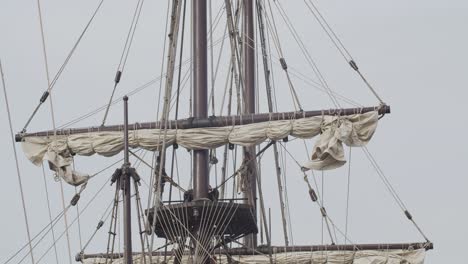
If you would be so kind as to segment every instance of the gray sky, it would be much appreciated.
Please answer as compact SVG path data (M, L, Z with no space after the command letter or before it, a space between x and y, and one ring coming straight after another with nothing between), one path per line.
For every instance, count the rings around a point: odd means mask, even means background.
M426 263L458 263L463 257L468 218L466 208L468 180L464 168L468 145L464 139L468 126L464 102L468 95L467 84L468 39L465 34L468 23L468 2L460 0L440 1L431 0L393 1L352 0L315 1L384 100L392 106L392 114L383 119L369 148L421 227L435 244L435 250L428 253ZM52 92L57 125L61 125L106 103L112 88L113 80L136 1L107 1ZM15 132L19 131L47 87L37 12L36 1L1 0L0 5L0 56L4 68ZM349 235L357 243L415 242L423 240L396 205L360 149L353 149L351 168L351 189ZM376 105L377 101L331 45L302 1L283 1L286 11L333 90L364 105ZM166 1L146 1L130 56L117 92L120 96L160 75L166 10ZM0 209L3 213L0 228L0 259L4 260L27 241L3 95L0 111L2 147L0 154L4 176L0 191ZM51 76L56 73L97 4L96 0L68 1L42 0L42 8ZM321 222L317 205L311 203L297 166L288 158L286 168L290 209L295 244L321 243ZM28 162L17 144L31 230L33 235L49 222L41 169ZM330 214L341 229L345 225L346 167L325 174L325 203ZM267 207L271 207L273 215L273 242L278 245L283 243L280 225L276 182L271 154L266 154L262 167ZM156 117L156 106L159 82L130 97L131 121L153 121ZM283 49L290 68L314 79L313 74L280 17L276 16ZM87 240L112 197L113 187L108 187L80 218L82 241ZM327 96L298 78L293 79L305 110L333 107ZM284 76L275 64L275 78L279 110L294 110ZM79 171L94 172L119 158L81 157L76 160ZM55 182L50 172L46 171L53 216L61 211L60 184ZM29 127L29 132L52 128L49 105L45 104ZM80 202L82 207L112 174L110 170L91 181ZM108 222L87 249L88 253L105 251ZM226 60L222 60L219 79L216 83L216 102L218 110L224 87ZM181 149L179 167L181 180L187 184L189 176L188 154ZM287 146L300 162L307 159L302 142L294 141ZM79 233L75 224L71 229L72 255L79 251ZM121 123L121 104L111 108L109 123ZM99 125L103 112L73 126ZM58 245L59 255L64 264L67 260L66 241L63 237ZM182 92L182 116L188 113L188 88ZM48 237L35 251L36 259L52 244ZM66 203L73 196L74 188L64 185ZM260 91L260 111L266 111L265 95ZM52 250L41 263L55 263ZM213 1L213 14L217 13L220 1ZM55 231L57 237L64 227L60 221ZM146 168L140 168L144 179L149 179ZM222 29L217 29L214 39L221 38ZM74 208L68 216L70 222L76 215ZM306 142L311 148L314 139ZM219 52L219 43L214 52Z

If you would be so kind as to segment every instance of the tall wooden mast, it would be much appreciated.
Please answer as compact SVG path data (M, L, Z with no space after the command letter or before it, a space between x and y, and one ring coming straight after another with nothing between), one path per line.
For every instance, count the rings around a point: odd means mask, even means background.
M255 86L255 42L253 5L255 1L251 0L243 0L243 21L242 44L243 65L242 70L244 93L244 114L254 114L256 111ZM255 160L249 163L249 167L247 175L244 176L247 177L247 189L245 193L246 202L252 206L252 209L254 220L257 221L256 203L257 197L257 191L256 187L257 179L257 165ZM245 242L246 246L250 248L256 248L257 244L256 234L251 234L246 237ZM255 147L244 148L244 160L249 160L250 158L255 156Z
M129 172L130 168L129 153L128 124L128 98L126 95L124 98L124 160L123 171L120 182L121 186L120 187L123 191L123 209L124 249L124 264L132 264L133 262L132 252L131 215L131 194L130 190L131 186L131 175ZM119 186L115 187L119 189Z
M207 4L206 0L192 0L192 49L193 63L192 67L193 73L193 95L194 99L193 108L193 112L194 118L207 118L208 111L207 100ZM204 199L208 198L209 175L208 172L208 150L193 150L193 180L194 200Z

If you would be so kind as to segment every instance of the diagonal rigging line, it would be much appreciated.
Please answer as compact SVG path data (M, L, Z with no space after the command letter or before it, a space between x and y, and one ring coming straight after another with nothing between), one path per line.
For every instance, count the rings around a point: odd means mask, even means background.
M318 67L316 63L310 54L300 36L294 27L289 17L284 9L280 1L275 1L274 3L278 10L282 18L299 47L308 63L309 64L321 83L322 83L323 87L327 88L327 91L332 102L336 107L340 107L339 103L331 91L331 89L328 84Z
M173 212L170 211L172 210L167 210L167 211L175 221L176 222L183 228L192 239L198 243L200 247L205 253L209 254L209 252L200 242L190 231ZM159 197L155 197L158 202L162 203L162 201ZM213 258L211 257L210 257L211 259Z
M64 212L63 211L57 215L52 221L52 222L48 224L33 237L32 237L31 241L33 241L40 236L43 232L47 230L51 225L55 225L61 218L62 217ZM3 264L7 264L26 248L29 244L30 243L27 243L24 245L7 259ZM48 231L44 234L43 234L39 240L40 242L44 238L49 231ZM23 259L27 257L29 253L29 251L23 258ZM33 246L33 250L34 248L36 246ZM68 210L68 209L70 206L66 209Z
M48 253L52 248L54 244L56 244L63 236L70 227L76 222L79 217L79 214L66 228L65 231L63 231L57 239L58 240L53 241L53 245L50 246L43 254L39 259L37 263L39 263ZM79 213L82 214L84 212L87 207L87 206ZM90 203L86 204L89 205Z
M30 253L31 259L33 264L35 263L32 249L30 231L26 205L25 200L23 188L21 176L17 154L14 138L13 128L12 123L9 103L7 93L3 70L3 68L0 59L0 73L1 77L5 101L5 105L8 117L10 132L12 140L12 146L15 160L17 176L20 190L22 204L25 224L26 226L27 235L29 243Z
M413 218L405 204L400 197L390 182L377 162L372 154L365 145L363 148L362 148L366 156L374 168L386 187L396 202L404 213L406 217L410 220L421 235L427 242L431 241L428 238Z
M46 229L50 229L39 239L39 242L43 240L46 235L51 231L53 226L55 226L64 214L71 206L72 205L69 205L61 212L48 224L35 235L31 240L32 241L36 240ZM3 264L7 264L8 263L27 247L29 243L28 243L24 245L17 251L8 259L4 262L3 263ZM87 207L98 195L104 188L107 184L107 180L100 188L92 197L88 203L85 207ZM123 159L118 160L118 161L111 164L105 168L97 172L90 176L90 178L91 178L103 172L113 166L119 162L121 162ZM33 246L33 250L34 249L37 244Z
M313 15L321 27L325 32L328 36L334 45L340 53L345 60L346 61L352 60L352 56L350 54L346 49L341 41L326 21L316 6L313 2L314 1L310 1L309 0L310 4L305 0L304 1L304 2L309 10Z
M360 71L357 64L350 53L346 48L341 40L328 23L319 10L312 0L309 0L309 3L305 0L304 1L308 8L322 28L328 36L334 45L341 54L345 60L350 65L352 69L356 71L361 78L369 89L379 101L382 105L384 103L380 96L379 96L374 88Z
M287 64L286 76L287 74L288 82L290 85L290 89L292 89L293 94L293 98L296 104L299 101L294 95L296 92L292 84L291 79L289 75L295 76L297 78L310 85L314 88L322 92L332 95L335 99L339 99L353 105L357 106L361 106L360 104L342 95L337 92L332 90L319 80L321 83L313 80L308 76L302 73L293 67ZM276 59L275 64L282 66L280 62L284 56L282 53L280 43L276 43L273 37L273 41L277 50L279 49L278 54L279 52L280 58L270 53L270 57ZM269 31L276 33L270 28L273 27L276 31L276 27L271 26L267 15L266 19ZM274 26L274 18L273 21Z
M114 81L114 86L106 108L106 109L101 126L104 126L105 124L112 101L114 95L117 87L120 81L122 73L123 72L130 52L134 37L140 17L142 8L145 0L139 0L135 9L131 24L125 43L120 59L116 75Z
M105 0L101 0L98 5L85 27L67 56L64 62L60 68L51 82L48 88L43 94L40 99L40 101L27 121L22 130L22 132L25 132L30 123L38 111L41 106L47 99L49 95L49 94L55 85L68 63L81 41L101 7L104 1Z
M97 192L91 198L79 213L70 224L66 226L64 231L61 233L57 239L53 241L53 244L49 247L48 248L45 253L43 253L37 262L38 263L42 260L53 247L53 245L57 243L66 233L70 227L74 225L74 223L78 221L79 216L85 212L89 206L95 199L100 192L102 191L109 181L108 179ZM71 202L66 208L63 213L65 215L65 211L69 209L72 205ZM33 246L35 247L41 242L44 237L44 236ZM23 262L24 258L23 258L18 264ZM53 224L55 225L60 219L59 219ZM46 232L48 232L51 230L49 229L50 230ZM85 190L83 189L82 189L80 190Z
M46 179L46 175L44 167L44 165L42 165L42 171L44 186L46 196L47 204L48 211L49 221L51 224L53 222L51 208L49 196L49 193ZM59 264L57 248L58 247L54 246L54 252L56 260L56 263ZM51 235L53 240L55 240L55 232L53 228L51 230Z
M174 73L176 60L180 26L182 7L182 1L173 1L171 16L175 19L172 19L170 25L169 40L168 55L166 63L167 63L167 69L166 80L163 103L163 108L160 119L161 124L165 123L169 119L171 94L172 94ZM160 164L158 173L153 176L155 178L153 182L162 183L162 174L165 161L166 150L165 145L166 147L167 126L164 126L164 130L159 132L158 136L158 140L163 139L162 147L159 151ZM161 192L161 188L156 188L155 201L160 198ZM154 240L154 232L152 235L151 243L149 251L152 251ZM154 221L153 227L154 229L156 223ZM157 209L155 204L152 205ZM158 128L162 130L162 127Z
M88 118L104 110L106 110L105 109L107 105L102 105L102 106L95 109L68 122L64 124L59 126L58 129L62 129L70 126ZM141 91L160 81L165 75L163 74L139 86L127 93L127 96L130 96L140 92ZM113 105L120 102L123 97L123 96L120 97L112 101L112 105ZM191 57L183 62L182 66L189 64L191 61ZM218 40L214 42L214 45L219 45L217 44L221 43L222 39L218 39Z
M341 231L338 226L336 226L327 212L326 212L322 201L323 195L321 197L321 195L317 187L317 189L316 193L318 198L316 202L320 208L320 210L327 226L330 238L333 242L333 239L329 225L329 223L331 224L334 229L339 231L338 232L342 235L343 235L344 239L347 240L352 243L352 242L348 237L344 236L344 232ZM304 175L304 179L308 186L310 190L311 188L306 172L302 170L303 167L299 162L281 142L279 142L280 143L279 145L283 148L285 152L294 162L301 170ZM315 180L315 176L312 170L312 174L314 175L314 182ZM336 238L336 233L335 236Z
M97 227L85 244L82 248L80 253L84 252L84 251L91 242L99 230L100 228L109 217L112 211L108 209L110 209L114 201L112 200L107 207L101 217ZM101 223L102 221L102 225Z
M47 54L46 49L46 45L42 15L41 9L40 0L37 0L37 5L38 13L42 44L43 56L45 66L45 70L47 82L48 87L51 87L51 84L49 71ZM52 125L54 130L54 136L56 133L56 127L54 109L52 97L51 90L49 90L50 96L49 102L50 104ZM68 255L69 263L72 264L72 259L70 241L70 236L68 231L66 232ZM49 220L52 221L51 216L50 207L50 203L47 188L47 184L45 180L45 173L43 168L43 174L46 191L46 199L48 207L49 213ZM62 205L63 210L65 210L65 201L63 185L62 181L60 181L60 185ZM64 211L64 218L63 216L65 227L68 221L66 211ZM54 251L57 264L58 262L58 258L56 246L54 243ZM55 241L55 236L54 231L52 226L52 237ZM79 230L81 230L80 226L80 222L78 220L78 226ZM80 245L81 243L81 231L79 232L80 238Z
M44 30L40 0L37 0L37 6L39 22L41 34L44 63L48 87L50 87L51 82L50 79L49 68L48 64L46 44ZM47 205L48 210L49 222L52 223L52 218L51 207L50 203L49 194L46 178L46 175L43 164L42 167L42 172ZM51 96L50 101L51 117L54 130L54 135L56 130L55 119L53 108L53 101ZM56 263L59 264L57 248L54 244L54 251ZM52 239L55 240L55 233L53 227L51 230Z

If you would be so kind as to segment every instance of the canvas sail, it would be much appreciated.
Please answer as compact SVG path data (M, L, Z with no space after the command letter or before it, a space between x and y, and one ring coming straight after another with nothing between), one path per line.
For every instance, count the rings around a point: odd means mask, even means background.
M272 120L265 122L243 125L218 127L183 129L169 129L165 131L158 129L150 129L134 130L129 132L129 147L155 151L164 146L170 146L175 143L190 150L213 149L229 143L242 146L250 146L257 145L267 140L280 140L289 136L304 139L308 139L319 136L316 142L311 155L311 159L303 164L304 168L318 170L328 170L338 168L346 163L343 146L364 146L370 141L377 127L378 119L378 110L366 113L343 116L326 115L289 120ZM30 161L37 165L41 165L43 161L48 161L52 170L70 184L79 185L87 181L88 175L74 171L71 167L73 155L89 156L95 154L108 157L116 155L124 149L124 136L122 131L116 132L93 132L70 135L39 137L25 137L22 143L23 151Z
M272 255L275 264L286 264L290 263L305 264L403 264L423 264L425 257L425 249L419 249L417 250L391 250L379 251L373 250L351 251L325 251L303 252L281 253ZM242 256L232 256L233 260L240 264L270 264L269 255L244 255ZM105 258L94 258L81 261L86 264L102 264L106 263ZM162 263L163 257L152 257L152 262L148 256L145 263ZM226 256L217 256L216 263L228 263ZM139 264L144 262L141 256L134 256L133 264ZM122 259L116 259L111 264L124 264ZM188 256L184 256L181 263L189 263ZM172 258L168 257L168 263L174 263Z

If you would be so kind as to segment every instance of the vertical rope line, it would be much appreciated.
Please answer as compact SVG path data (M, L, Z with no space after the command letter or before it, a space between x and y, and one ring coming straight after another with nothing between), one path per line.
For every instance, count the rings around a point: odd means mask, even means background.
M314 1L310 0L309 1L312 6L317 12L317 13L331 33L335 38L343 49L345 53L349 56L352 61L353 59L353 58L349 51L346 48L341 40L331 27L320 11L313 2Z
M305 57L306 60L309 64L318 78L321 83L326 90L332 102L336 107L340 107L340 105L333 93L327 82L310 54L306 48L304 43L295 29L293 25L280 2L274 2L281 16L289 30L290 31Z
M18 181L19 185L24 217L26 228L30 253L32 264L35 263L32 246L31 242L31 238L28 218L24 195L22 182L18 159L17 154L15 143L14 134L13 130L10 110L5 81L4 76L2 64L0 59L0 73L1 77L5 101L5 105L7 112L8 119L10 132L12 141L12 146L15 159L16 168Z
M353 148L349 147L348 170L347 181L347 193L346 208L346 212L345 231L345 237L346 238L348 234L348 230L349 212L349 208L350 190L351 170L351 163L352 153L352 149ZM347 241L345 238L345 244L347 243Z
M182 1L173 1L173 4L171 12L171 18L169 39L170 39L168 50L167 70L166 79L166 84L164 96L163 111L160 119L159 136L158 140L161 140L162 135L162 145L159 151L160 164L158 174L154 175L156 183L160 184L162 180L162 174L165 164L167 128L167 124L170 110L170 102L173 86L173 82L175 63L179 34L181 13L182 9ZM157 188L153 203L154 211L157 214L161 192L161 188ZM154 232L152 235L150 246L150 251L152 251L154 240ZM153 229L155 228L156 222L153 222ZM162 127L163 123L165 127Z
M51 85L50 78L48 62L47 56L47 52L45 39L44 28L43 24L41 7L40 0L37 0L37 6L39 22L41 32L42 48L44 60L44 64L45 68L48 87ZM47 184L44 167L42 166L43 177L45 190L48 209L49 221L52 222L52 218L51 209L48 190ZM49 99L51 111L51 116L54 132L54 136L56 132L55 117L53 113L53 105L52 94L50 94L50 99ZM58 255L56 246L54 243L54 252L57 264L59 263L58 259ZM55 232L52 226L52 237L55 242Z
M291 244L294 245L294 239L292 226L292 222L290 208L289 198L287 184L287 176L286 178L287 172L287 157L286 153L283 152L284 157L283 168L283 172L282 177L284 189L285 206L287 214L288 220L287 224L289 228L288 228L290 240ZM286 149L286 144L284 144L284 148Z
M48 209L49 221L51 223L53 222L50 203L49 196L49 194L47 184L45 170L43 164L42 166L42 170L44 185L44 187L46 195L47 205ZM55 243L54 245L54 252L56 260L56 263L59 264L58 257L57 249ZM51 233L53 241L57 240L56 239L55 236L55 232L53 226L51 229Z
M156 114L156 121L159 117L160 105L161 100L162 88L162 82L164 75L164 66L166 58L166 53L167 37L166 39L168 29L169 21L169 17L170 5L171 1L167 1L166 14L166 20L165 27L164 40L162 58L160 76L161 77L159 81L159 89L157 101ZM153 191L152 187L155 181L155 180L152 174L156 172L154 171L153 170L150 179L150 185L148 198L147 203L147 209L148 211L153 203L152 201ZM152 245L154 238L154 232L152 232L151 237L151 244L149 249L148 250L150 253L152 250ZM153 163L156 164L156 158L157 156L154 151L153 158ZM150 258L150 263L152 260L152 254L149 254Z
M212 114L214 117L215 113L215 104L214 99L215 101L214 88L215 83L214 74L214 60L213 55L214 57L213 44L213 28L212 7L212 0L209 0L209 9L208 7L209 15L209 20L210 26L209 24L210 30L209 34L210 40L210 55L211 81L211 102Z
M324 173L322 170L321 175L321 199L322 208L324 205ZM324 217L322 217L321 226L321 242L323 245L324 241Z
M372 86L360 71L358 67L353 58L340 39L327 22L313 2L312 0L309 0L311 6L310 7L306 0L303 0L317 21L328 36L337 49L343 57L359 75L374 95L380 102L381 104L385 104L383 101ZM314 8L317 14L312 10L311 5Z
M72 264L72 257L71 252L70 237L68 227L68 220L67 215L65 209L66 205L65 202L65 198L63 185L63 181L61 180L59 181L60 185L61 193L62 206L64 211L65 211L64 216L64 222L66 230L67 248L69 256L69 263Z
M74 206L76 207L77 219L77 224L78 234L79 240L80 252L83 250L82 241L81 224L79 210L79 203L78 203ZM75 171L75 164L74 159L72 159L73 168ZM75 196L78 192L77 188L75 185L74 189L75 191Z
M49 89L50 97L49 102L51 110L51 119L54 131L54 136L56 133L56 129L55 116L54 112L52 95L50 78L46 48L46 44L45 40L44 29L42 19L42 15L40 3L40 0L37 1L39 21L41 33L42 46L47 82ZM62 204L62 208L64 211L64 222L66 227L68 226L67 213L65 210L66 206L65 202L63 184L61 179L60 181L61 194ZM70 241L70 235L68 229L66 229L67 246L69 257L69 263L72 264L72 259ZM49 208L50 208L50 204L47 193L47 199ZM54 249L56 252L56 248L54 244ZM81 246L81 239L80 244Z
M344 52L340 47L335 39L336 38L333 38L331 34L327 29L324 24L319 18L318 16L312 9L309 5L306 0L304 0L304 2L309 10L313 15L319 24L328 36L334 45L345 60L346 61L352 60L352 57L348 54L350 58L347 58L347 57ZM313 8L318 12L318 11L312 1L310 1ZM320 13L320 17L323 19L322 15ZM334 36L336 37L335 33Z
M68 54L67 57L56 74L54 78L50 81L50 85L46 91L50 93L55 84L64 70L72 56L77 48L86 32L94 19L100 8L103 3L104 0L102 0L99 4L88 22L80 35L72 48ZM43 103L43 101L41 100L27 121L22 130L24 132L27 128L39 109Z
M121 75L124 71L125 66L130 52L131 46L133 42L134 36L140 16L144 0L139 0L135 9L131 24L125 43L117 70L117 74L115 78L114 86L105 111L101 126L104 126L106 122L110 108L112 104L113 98L121 77Z

